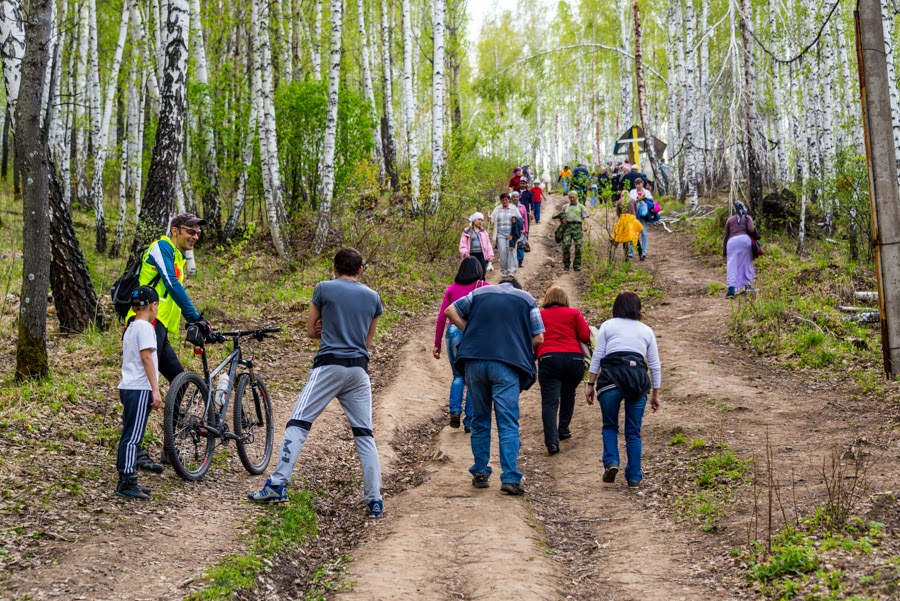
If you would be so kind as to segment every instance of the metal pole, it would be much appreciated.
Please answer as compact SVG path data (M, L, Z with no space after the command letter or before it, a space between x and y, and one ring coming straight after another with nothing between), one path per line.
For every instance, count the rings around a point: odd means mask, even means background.
M890 100L891 82L888 77L880 0L858 0L854 14L856 31L862 112L871 204L877 281L878 285L884 367L885 374L890 378L896 377L900 366L900 190L898 186L898 164L893 138L893 124Z

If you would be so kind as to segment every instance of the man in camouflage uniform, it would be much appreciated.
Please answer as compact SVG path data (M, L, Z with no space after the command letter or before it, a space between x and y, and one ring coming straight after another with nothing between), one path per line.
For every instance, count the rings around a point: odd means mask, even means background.
M577 191L571 191L568 196L569 202L559 215L561 219L563 254L563 263L565 271L569 271L571 246L574 242L575 250L574 261L572 265L575 271L580 271L582 258L582 249L588 211L584 205L579 203Z

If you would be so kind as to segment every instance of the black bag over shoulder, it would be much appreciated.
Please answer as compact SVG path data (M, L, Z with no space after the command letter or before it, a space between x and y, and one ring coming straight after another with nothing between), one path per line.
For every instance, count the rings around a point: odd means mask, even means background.
M111 291L111 296L115 311L122 321L126 317L131 307L131 296L135 289L140 285L139 280L140 273L143 262L143 258L133 264L128 266L123 274L113 285ZM152 288L159 282L161 276L157 273L150 281L147 285Z

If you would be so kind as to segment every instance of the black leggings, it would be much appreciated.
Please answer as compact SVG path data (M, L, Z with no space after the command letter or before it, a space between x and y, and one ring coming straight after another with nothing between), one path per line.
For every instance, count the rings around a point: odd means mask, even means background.
M160 373L171 383L177 375L185 370L179 359L174 349L168 340L168 330L158 319L155 324L155 330L157 341L157 346L158 368Z
M578 384L582 381L585 368L583 355L579 353L551 353L541 357L538 366L538 378L541 391L542 415L545 443L548 447L552 445L558 446L559 442L558 436L560 432L565 435L570 434L569 427L574 412L575 398Z
M473 252L469 254L478 260L481 265L483 272L482 280L486 280L487 272L486 268L488 263L484 257L483 252Z

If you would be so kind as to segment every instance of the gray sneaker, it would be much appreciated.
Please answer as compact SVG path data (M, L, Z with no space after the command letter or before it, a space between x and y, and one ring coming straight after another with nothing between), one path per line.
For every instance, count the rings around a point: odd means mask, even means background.
M287 501L286 484L276 485L272 484L270 479L267 479L263 488L256 492L248 494L248 500L255 503L269 504L270 503L278 503Z

